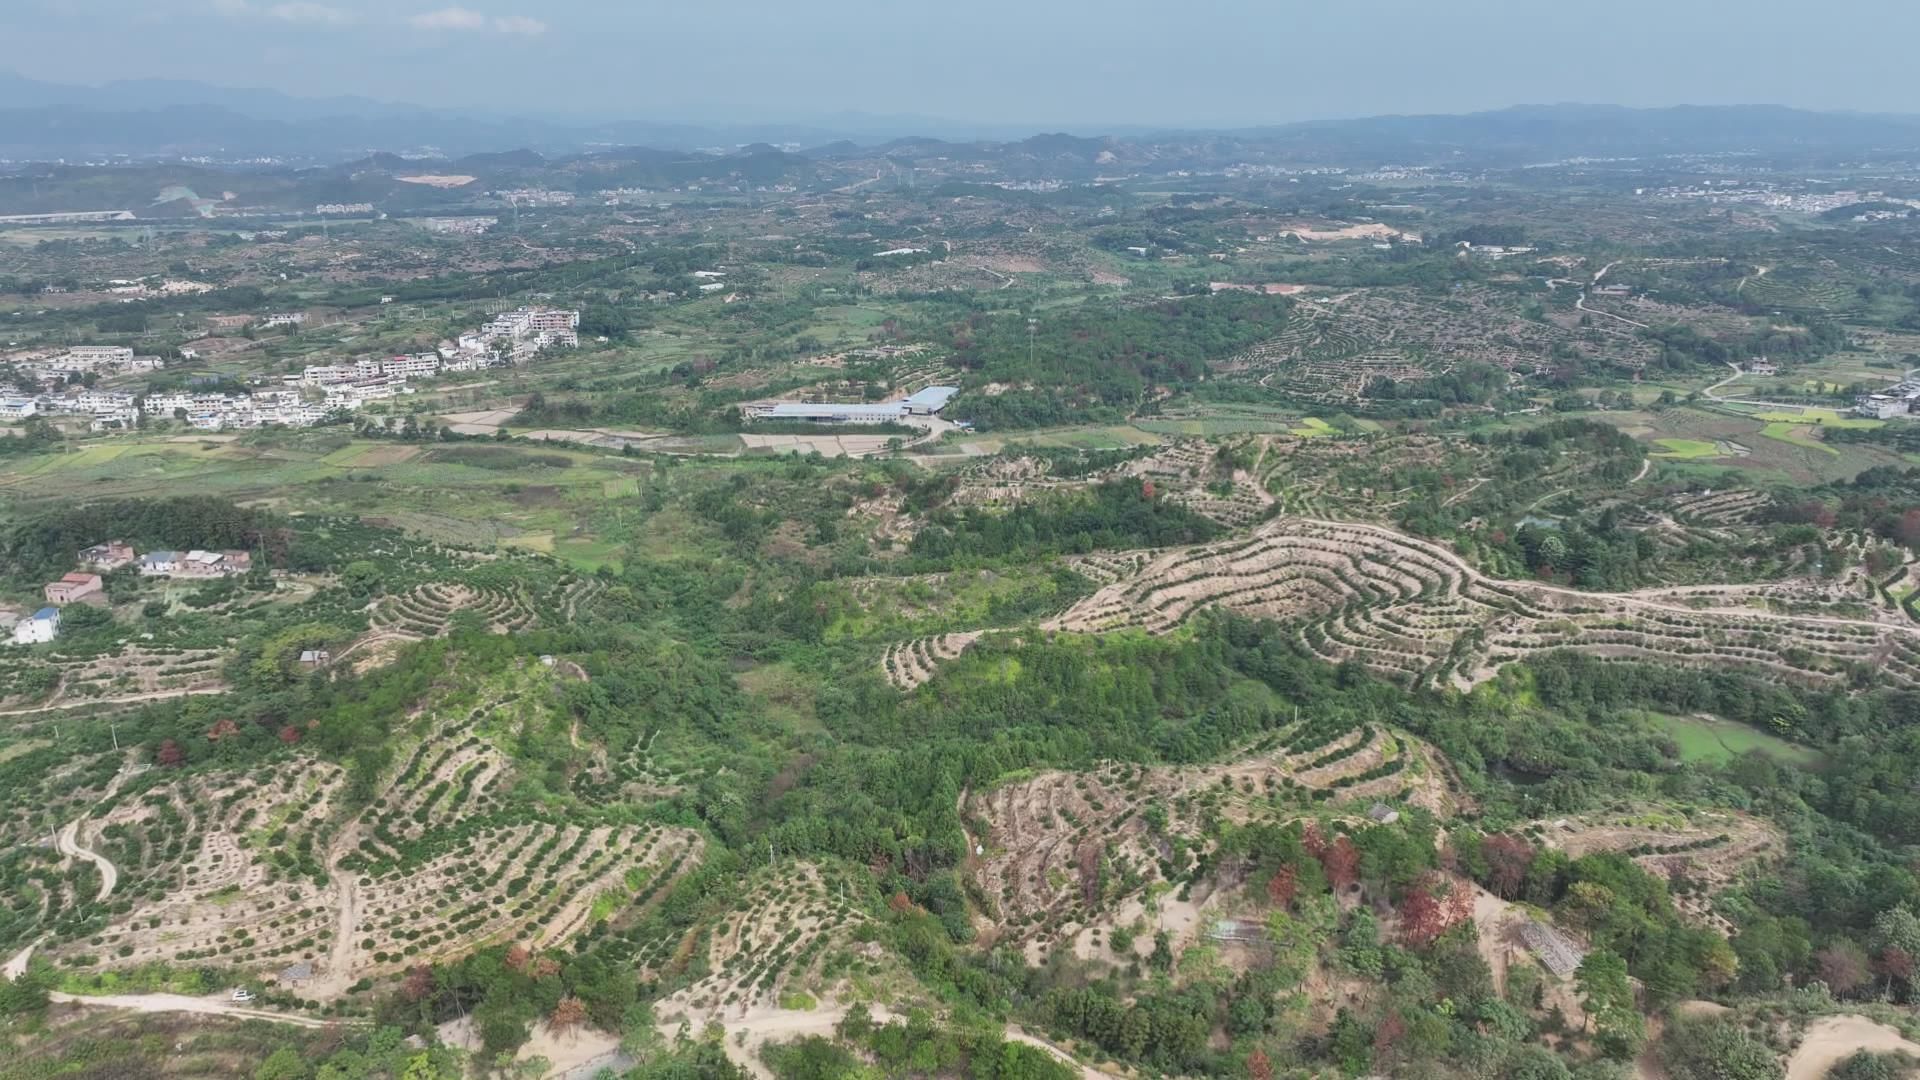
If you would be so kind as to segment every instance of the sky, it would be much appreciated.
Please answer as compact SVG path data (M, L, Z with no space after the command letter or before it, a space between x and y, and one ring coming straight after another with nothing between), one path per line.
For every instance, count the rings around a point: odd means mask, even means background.
M350 95L439 106L481 106L529 114L692 122L817 120L848 112L1081 131L1128 126L1232 127L1390 113L1442 113L1565 101L1635 105L1775 103L1811 108L1920 113L1920 80L1911 77L1911 44L1920 38L1920 5L1910 0L1617 0L1603 5L1534 0L680 0L0 0L0 39L19 74L58 83L158 77L278 90L304 96Z

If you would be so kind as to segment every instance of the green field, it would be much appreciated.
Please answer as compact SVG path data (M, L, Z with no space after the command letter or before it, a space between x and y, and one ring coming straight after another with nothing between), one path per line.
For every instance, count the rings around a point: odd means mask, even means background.
M162 489L213 495L289 512L362 516L448 542L494 544L553 553L586 571L625 559L626 544L608 533L631 527L603 513L636 497L651 466L614 456L542 444L414 444L350 438L342 434L305 432L216 441L191 436L118 438L77 445L74 451L17 456L0 461L0 501L16 511L81 495L97 498L141 497Z
M1648 713L1647 718L1652 724L1672 737L1678 745L1682 760L1689 763L1724 764L1745 753L1757 751L1778 761L1802 767L1815 767L1825 761L1824 755L1813 749L1795 744L1743 724L1702 716L1683 717L1668 714Z
M1779 421L1770 421L1765 424L1761 431L1762 436L1792 445L1821 452L1838 457L1839 451L1814 438L1798 433L1793 429L1804 425L1800 423L1794 423Z
M1664 450L1654 453L1655 457L1682 459L1709 458L1719 456L1719 450L1716 443L1699 440L1665 437L1652 440Z
M1302 419L1299 426L1292 429L1291 433L1297 436L1310 437L1327 436L1337 434L1337 429L1327 422L1317 417L1308 416Z
M1885 426L1886 421L1861 417L1845 416L1834 410L1828 409L1809 408L1797 411L1781 410L1752 413L1755 419L1770 422L1780 422L1849 429L1870 430Z

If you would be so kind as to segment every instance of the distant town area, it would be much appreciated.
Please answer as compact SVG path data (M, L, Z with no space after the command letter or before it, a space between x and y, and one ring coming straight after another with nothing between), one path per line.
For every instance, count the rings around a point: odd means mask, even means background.
M579 311L523 308L504 313L428 352L310 366L282 377L280 387L254 386L238 392L185 389L146 392L100 388L102 378L160 372L166 364L159 356L139 356L128 346L74 346L58 352L38 350L0 355L0 379L9 380L18 393L0 397L0 420L24 420L36 417L83 417L94 432L130 430L152 417L178 420L197 430L312 426L378 401L412 392L408 380L529 363L545 350L578 347ZM295 326L306 320L299 312L267 316L262 325Z

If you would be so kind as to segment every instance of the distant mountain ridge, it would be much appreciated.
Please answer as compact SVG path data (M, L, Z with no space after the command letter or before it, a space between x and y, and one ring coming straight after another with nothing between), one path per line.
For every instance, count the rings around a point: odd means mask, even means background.
M662 166L692 151L727 152L750 146L801 146L817 162L879 151L898 160L957 154L1035 171L1064 168L1073 176L1099 165L1201 168L1241 161L1517 164L1575 156L1632 156L1679 152L1899 150L1920 147L1920 116L1805 111L1777 105L1630 107L1580 104L1526 105L1472 114L1398 115L1302 122L1229 130L1111 127L1103 134L1008 132L925 118L839 114L846 129L787 123L708 125L628 119L589 121L550 116L516 116L495 110L430 108L355 97L302 98L270 90L237 89L181 80L133 80L93 87L60 85L0 72L0 158L40 161L107 158L272 157L323 165L378 153L424 153L447 158L528 151L550 158L593 152L618 160ZM891 130L892 123L930 126Z

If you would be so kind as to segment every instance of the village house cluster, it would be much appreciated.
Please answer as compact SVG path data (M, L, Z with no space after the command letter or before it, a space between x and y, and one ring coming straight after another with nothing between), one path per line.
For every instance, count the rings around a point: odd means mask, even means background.
M16 375L38 385L41 392L0 397L0 419L21 419L37 415L72 415L89 417L94 431L120 426L131 427L139 414L132 394L97 389L84 385L102 376L158 370L164 364L158 357L136 356L131 348L119 346L74 346L62 352L19 353L5 359Z
M476 361L485 356L494 356L497 363L519 363L529 359L540 350L552 346L572 348L578 345L579 312L570 310L520 308L497 316L473 332L459 335L450 351L443 346L444 359Z
M408 380L527 362L547 347L577 347L579 311L523 307L497 316L481 327L431 351L338 364L309 366L299 373L285 376L282 387L235 393L186 389L136 394L82 386L78 380L88 373L151 371L163 366L157 357L136 357L125 347L80 346L59 355L32 355L13 362L16 372L44 381L47 393L0 397L0 421L43 416L87 416L94 431L132 429L144 417L179 420L198 430L249 429L273 425L301 428L325 422L330 416L410 392ZM305 319L296 314L275 319Z
M1856 414L1877 419L1889 419L1911 417L1920 417L1920 379L1906 379L1880 392L1864 395L1856 399Z
M487 192L488 196L517 206L538 207L569 207L575 202L575 193L557 190L525 188L496 190Z
M78 552L76 560L82 568L43 585L44 606L25 618L16 611L0 608L0 630L8 632L10 644L29 645L50 642L59 635L62 608L77 604L105 607L109 603L102 574L133 565L141 576L213 579L248 573L253 567L252 553L242 550L195 550L184 552L157 549L140 556L130 544L115 540L95 545Z

